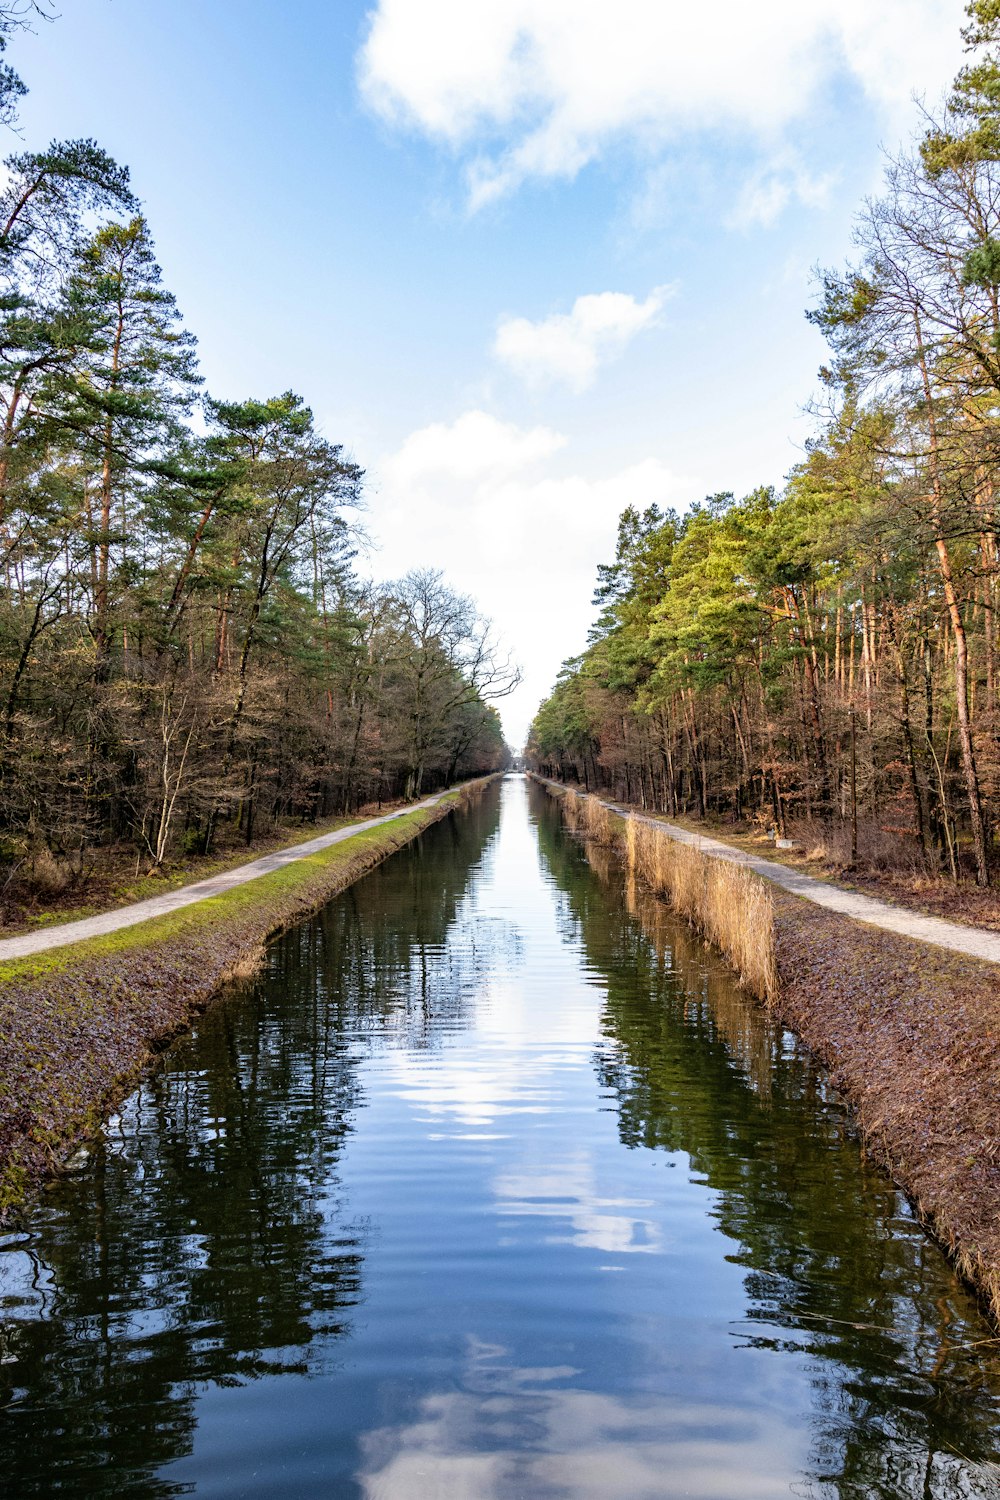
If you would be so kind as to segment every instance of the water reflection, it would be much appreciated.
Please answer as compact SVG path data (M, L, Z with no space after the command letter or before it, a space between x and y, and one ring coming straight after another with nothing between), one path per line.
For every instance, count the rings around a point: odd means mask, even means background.
M746 1269L747 1308L734 1334L740 1347L806 1355L814 1405L813 1447L802 1493L831 1491L843 1496L917 1497L1000 1494L1000 1469L997 1465L1000 1371L973 1301L952 1277L899 1194L880 1172L868 1170L851 1140L849 1123L828 1084L790 1037L733 985L725 968L671 918L668 908L624 877L607 853L573 845L559 827L557 805L536 793L532 804L544 860L567 900L563 918L609 982L596 1068L618 1111L623 1144L683 1153L715 1199L710 1211L732 1246L727 1257Z
M659 1225L640 1211L653 1208L653 1200L601 1195L595 1179L595 1167L591 1154L581 1150L553 1161L537 1164L523 1163L493 1179L499 1216L551 1220L551 1229L541 1231L545 1243L562 1243L619 1254L636 1252L655 1253L662 1248L663 1238Z
M8 1492L19 1495L387 1497L391 1500L546 1497L808 1496L929 1500L996 1495L998 1372L984 1323L888 1182L865 1168L835 1098L789 1037L745 1003L722 966L602 855L564 836L554 804L514 781L471 813L438 826L272 949L268 973L208 1016L112 1123L92 1169L58 1188L0 1254L0 1417Z
M422 1400L412 1423L377 1429L364 1438L363 1494L370 1500L498 1500L527 1495L538 1500L603 1500L615 1495L635 1500L663 1500L663 1496L688 1496L703 1500L768 1500L788 1490L784 1484L790 1440L780 1413L761 1408L750 1422L735 1416L728 1402L701 1404L641 1393L626 1399L573 1386L581 1372L571 1367L529 1368L511 1364L508 1349L471 1340L460 1391L439 1392Z
M87 1182L56 1187L26 1233L9 1236L0 1257L0 1313L4 1321L0 1382L6 1494L159 1495L179 1493L168 1467L191 1449L204 1391L232 1391L253 1381L312 1376L331 1365L363 1299L363 1266L374 1229L351 1212L341 1183L341 1157L363 1098L358 1065L377 1037L409 1050L435 1044L442 1026L463 1026L477 975L497 957L498 941L447 943L472 873L486 856L498 822L496 800L435 828L437 851L429 860L426 844L410 847L272 950L267 975L206 1015L195 1034L172 1049L163 1068L109 1124Z

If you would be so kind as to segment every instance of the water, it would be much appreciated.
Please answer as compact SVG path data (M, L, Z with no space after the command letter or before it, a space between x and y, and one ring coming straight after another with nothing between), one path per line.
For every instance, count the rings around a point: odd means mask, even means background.
M0 1491L13 1496L367 1497L378 1500L832 1497L983 1497L1000 1495L1000 1345L887 1180L865 1166L839 1103L795 1043L747 1004L719 963L602 857L564 835L553 802L512 778L471 812L441 823L271 950L267 973L208 1014L110 1124L90 1169L50 1190L26 1226L0 1249Z

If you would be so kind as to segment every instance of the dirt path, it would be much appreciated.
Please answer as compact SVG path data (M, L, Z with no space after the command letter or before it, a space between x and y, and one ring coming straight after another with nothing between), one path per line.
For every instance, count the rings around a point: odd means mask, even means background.
M716 839L691 832L672 823L637 812L626 805L608 802L607 806L621 814L658 828L677 841L694 847L707 855L744 866L768 881L816 905L877 928L1000 965L1000 933L962 925L939 918L927 916L842 888L769 860L756 856Z
M1000 965L1000 934L924 915L842 888L671 823L637 812L624 804L608 803L616 811L663 830L668 836L710 856L743 865L770 882L821 907L885 930ZM417 804L342 828L268 855L210 878L110 912L0 941L0 962L21 958L129 927L223 893L367 830L390 822L407 812L436 805L444 794L437 794Z
M270 853L246 864L212 877L115 910L36 932L0 940L0 962L21 958L113 932L177 910L230 890L358 834L388 823L403 815L438 804L446 793L440 793L386 814L349 825L305 842Z

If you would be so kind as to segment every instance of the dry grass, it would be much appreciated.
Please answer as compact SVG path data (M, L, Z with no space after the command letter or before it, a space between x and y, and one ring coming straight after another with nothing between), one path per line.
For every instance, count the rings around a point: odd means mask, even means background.
M913 876L927 871L919 839L905 830L878 826L866 822L859 825L857 869L875 874L898 872ZM800 847L808 861L821 863L834 871L841 871L853 868L851 858L851 833L848 825L837 823L828 826L800 819L790 821L786 830L789 838Z
M636 876L720 949L737 971L745 988L764 1002L774 1002L778 993L773 899L765 883L745 869L708 856L693 847L677 842L663 829L613 811L597 797L566 789L559 798L564 818L573 833L607 847L621 846L629 874Z
M723 952L739 973L742 984L762 1001L775 1000L778 986L775 950L774 908L771 893L760 879L741 867L707 856L694 847L676 842L666 831L629 817L626 821L625 852L629 872L634 873Z
M689 1004L702 1005L707 997L714 1026L747 1076L757 1097L765 1101L771 1097L774 1065L773 1040L775 1022L771 1008L763 1009L739 986L732 983L730 969L705 964L702 941L696 931L679 928L674 912L662 898L655 895L643 880L632 874L625 883L626 907L648 937L660 957L684 983ZM610 856L605 853L602 861L595 863L588 846L588 860L603 880L610 878Z
M605 846L612 846L619 841L623 819L611 810L597 797L567 789L562 796L562 807L564 819L572 832Z
M23 875L23 883L34 895L44 898L60 895L74 883L74 872L68 861L60 859L46 848L40 848L33 855Z
M264 942L243 952L226 967L222 981L223 984L249 981L257 977L265 966L267 950Z

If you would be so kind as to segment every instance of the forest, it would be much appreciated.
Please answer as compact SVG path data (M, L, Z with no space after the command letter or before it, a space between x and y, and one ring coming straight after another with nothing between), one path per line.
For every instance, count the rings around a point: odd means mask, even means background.
M843 865L895 866L989 885L997 870L994 835L1000 812L1000 653L997 636L1000 559L996 478L1000 453L1000 4L973 0L963 35L968 59L940 110L926 108L914 146L888 162L881 191L857 215L851 264L817 273L816 298L807 316L828 341L812 440L782 488L710 495L681 516L658 507L622 513L614 560L599 569L596 622L583 654L568 663L532 725L528 760L542 771L669 814L738 820L822 842Z
M518 674L499 650L488 622L434 570L418 568L391 586L368 583L355 568L363 533L364 475L346 448L321 433L304 398L291 392L221 400L203 390L194 343L157 264L152 234L126 169L86 138L17 150L6 159L0 210L0 886L4 892L78 887L109 853L151 871L178 854L207 854L222 842L249 842L283 821L308 821L432 789L503 765L507 754L493 700L512 690ZM0 69L0 122L13 129L25 84L5 61ZM34 5L0 4L0 48L21 26L50 19Z

